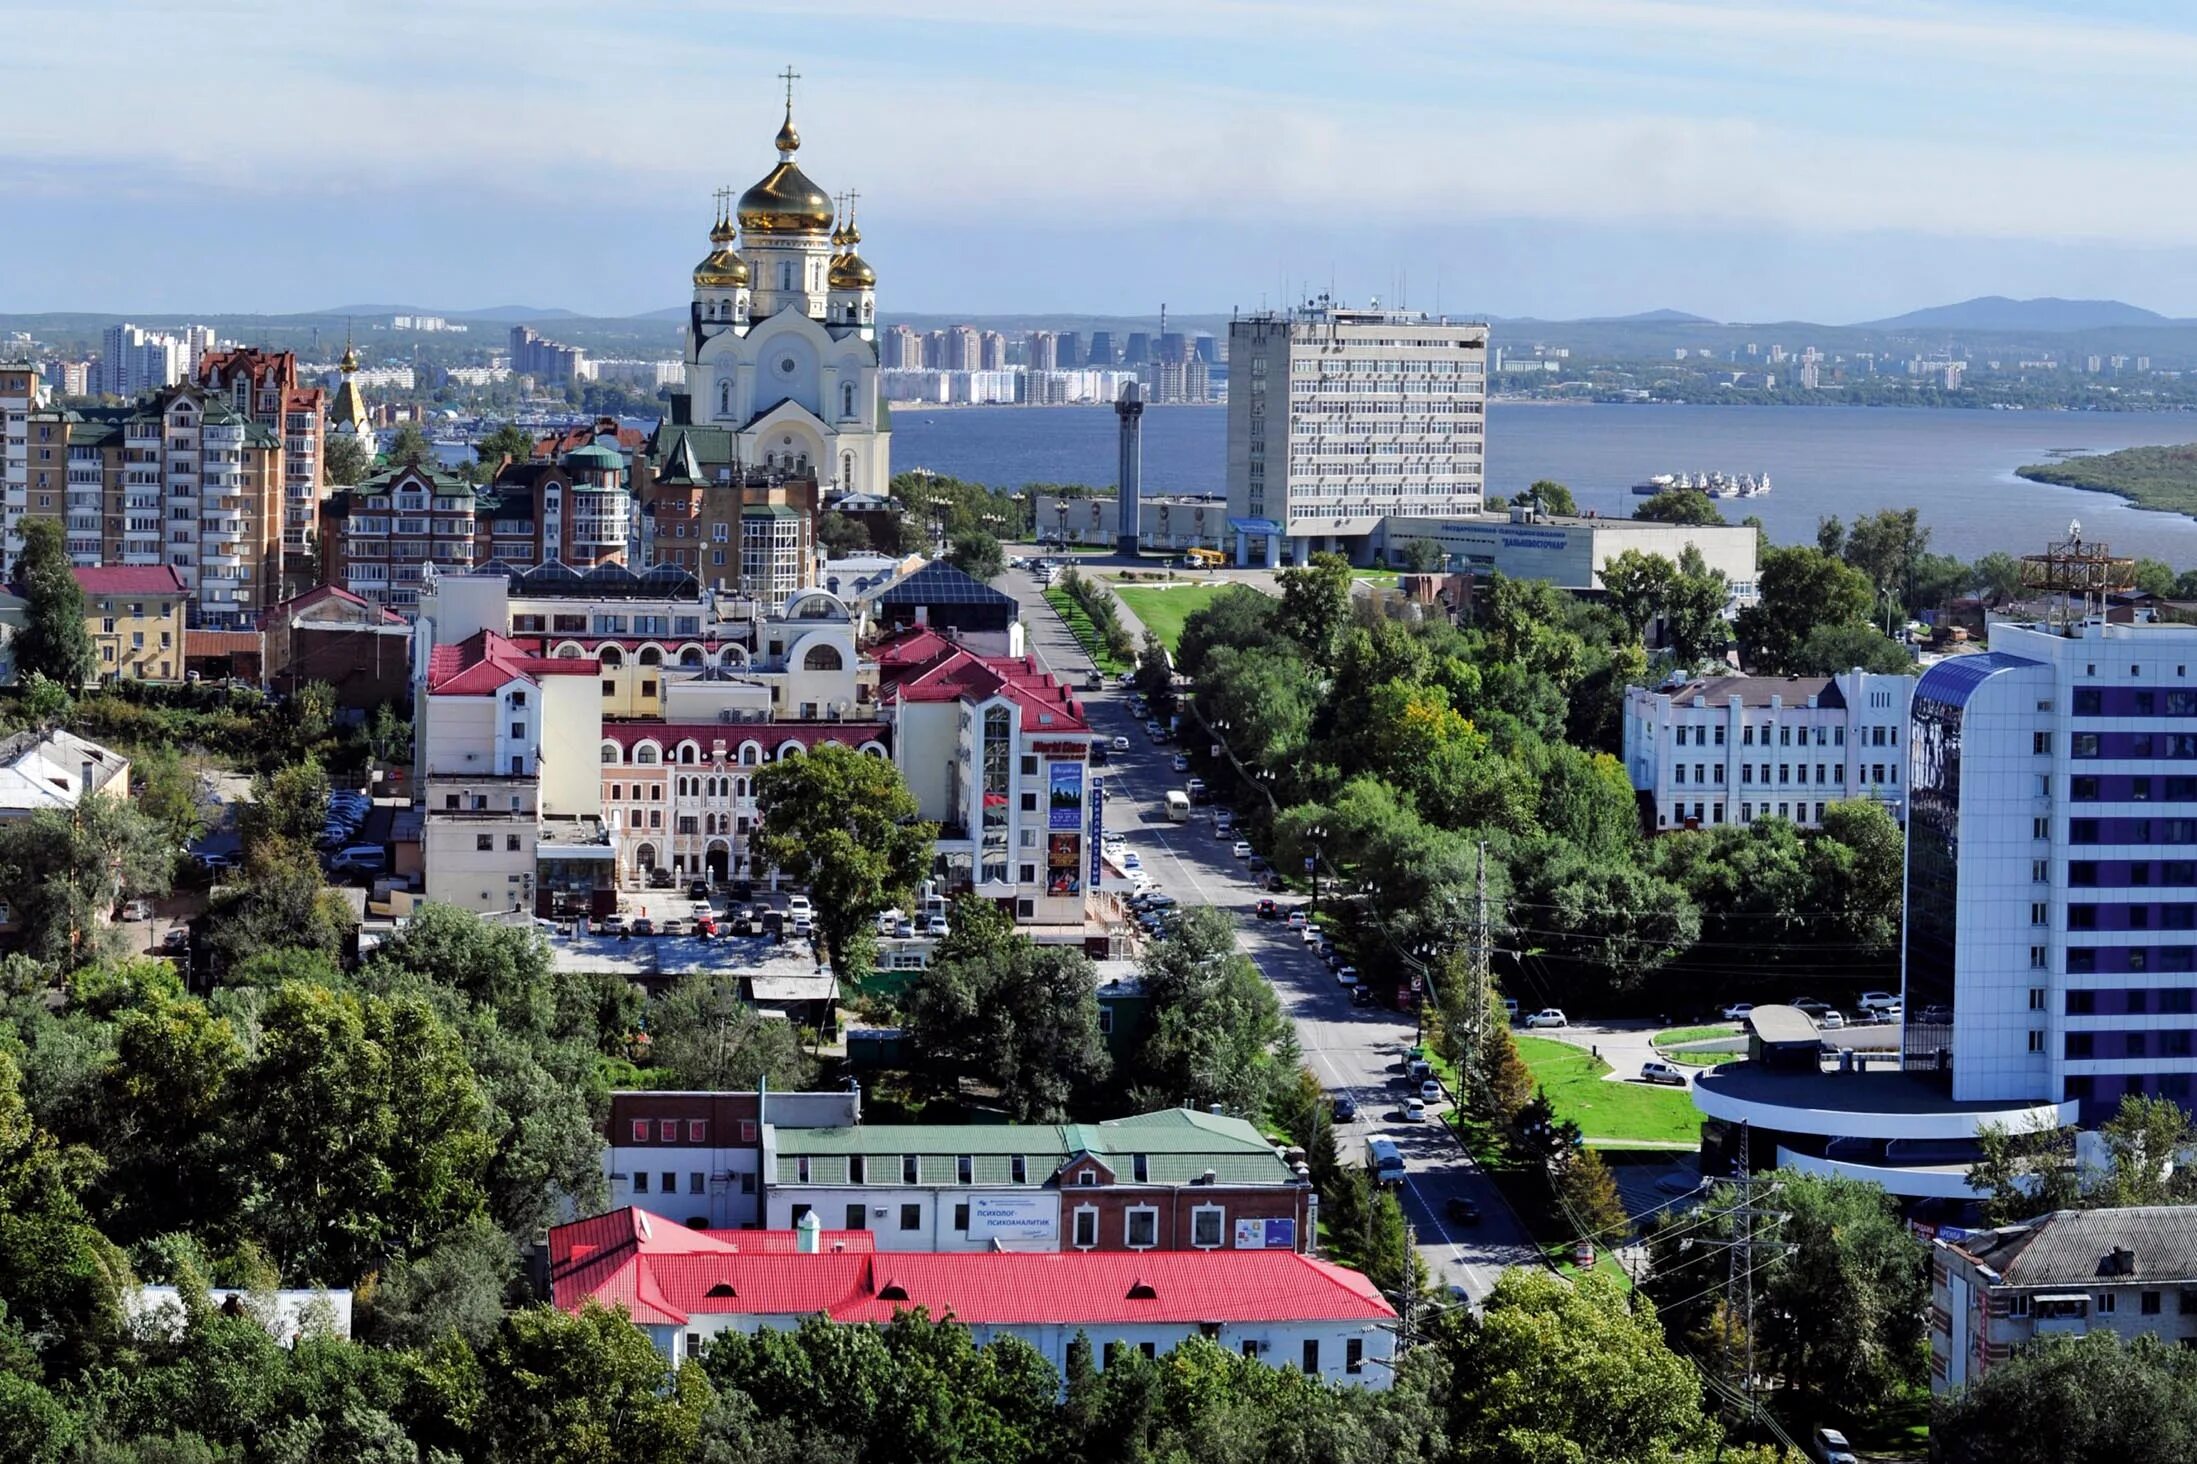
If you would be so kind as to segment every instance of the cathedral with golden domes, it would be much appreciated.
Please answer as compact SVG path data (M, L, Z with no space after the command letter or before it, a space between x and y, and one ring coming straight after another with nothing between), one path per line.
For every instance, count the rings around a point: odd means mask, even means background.
M861 256L851 194L837 204L801 169L789 68L784 120L776 136L777 165L729 206L729 190L721 192L708 255L694 268L692 302L686 336L687 394L673 399L670 428L691 427L690 441L706 437L721 451L702 456L730 462L735 478L758 471L814 480L823 495L888 492L890 423L879 399L874 270Z

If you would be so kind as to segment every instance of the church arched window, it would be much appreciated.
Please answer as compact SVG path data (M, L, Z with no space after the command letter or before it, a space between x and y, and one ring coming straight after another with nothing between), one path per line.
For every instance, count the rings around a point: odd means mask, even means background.
M730 387L729 382L720 382L718 415L723 416L730 416Z
M851 419L855 414L855 386L851 383L844 383L841 388L842 406L842 416Z
M851 489L854 481L854 458L850 450L842 454L840 486L844 489Z
M794 288L794 265L790 262L784 262L781 266L781 290L791 292Z

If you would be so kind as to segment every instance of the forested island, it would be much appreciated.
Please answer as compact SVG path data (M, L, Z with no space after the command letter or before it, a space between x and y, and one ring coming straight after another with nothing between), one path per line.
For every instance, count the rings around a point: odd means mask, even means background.
M2050 463L2028 465L2015 469L2018 476L2029 480L2115 494L2143 507L2197 516L2197 442L2177 445L2134 447L2107 453L2081 456Z

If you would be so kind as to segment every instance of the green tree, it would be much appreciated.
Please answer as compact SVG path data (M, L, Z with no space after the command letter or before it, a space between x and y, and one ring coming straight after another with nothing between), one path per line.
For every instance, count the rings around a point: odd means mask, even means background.
M1920 667L1908 649L1868 624L1815 625L1799 643L1786 664L1787 674L1807 676L1828 676L1854 669L1883 674L1918 674Z
M1580 512L1576 500L1571 490L1562 483L1547 479L1540 479L1531 484L1528 491L1544 513L1559 516L1576 516Z
M103 791L84 795L72 811L42 810L28 818L0 825L0 890L7 891L22 948L37 959L74 964L122 942L125 936L106 921L118 901L167 892L176 852L163 828L126 800Z
M372 454L366 445L350 433L330 433L325 441L323 452L323 475L329 485L336 486L353 486L363 481L372 472Z
M512 422L505 422L475 443L476 458L486 477L491 479L505 458L523 464L533 459L536 440L532 433Z
M407 421L398 426L383 455L386 463L393 467L424 465L431 468L437 463L432 442L416 422Z
M132 772L143 781L135 799L138 810L155 823L170 846L180 852L204 831L205 819L199 800L200 784L198 772L171 748L161 747L142 753L133 761Z
M1096 972L1080 951L1041 946L1017 936L1004 949L931 964L903 998L902 1023L913 1058L943 1091L957 1091L963 1078L974 1078L998 1093L1000 1105L1018 1122L1058 1122L1067 1118L1072 1095L1106 1076L1110 1064L1098 1021Z
M2140 558L2134 564L2133 585L2139 591L2165 598L2172 597L2178 576L2172 566L2154 558Z
M1708 495L1696 489L1670 488L1657 493L1635 508L1633 519L1693 526L1720 525L1725 522L1714 502Z
M1144 696L1153 715L1164 720L1175 715L1178 703L1174 685L1173 661L1164 643L1153 632L1145 630L1135 672L1135 688Z
M1205 906L1188 910L1173 935L1147 949L1140 967L1151 1007L1146 1032L1130 1077L1134 1105L1140 1108L1220 1105L1227 1111L1256 1118L1299 1066L1294 1037L1272 988L1249 959L1236 952L1233 927L1225 913Z
M1681 552L1679 571L1666 592L1662 606L1667 641L1677 662L1689 667L1711 657L1723 658L1730 638L1730 627L1724 615L1731 598L1729 582L1724 573L1710 569L1697 549L1689 545Z
M999 541L993 534L980 529L959 531L953 538L946 558L949 562L978 581L989 582L1005 571L1005 557Z
M1872 602L1870 583L1862 573L1817 549L1799 546L1771 548L1761 561L1758 602L1741 610L1735 620L1736 634L1756 670L1769 674L1789 674L1810 634L1822 626L1868 625Z
M1402 556L1403 568L1408 572L1418 574L1435 573L1442 569L1445 557L1438 543L1430 539L1420 537L1409 540L1403 545Z
M22 1095L19 1068L5 1050L0 1050L0 1316L14 1335L43 1338L41 1362L57 1375L67 1376L98 1361L122 1336L122 1300L131 1282L125 1258L91 1223L69 1182L69 1164L52 1134L34 1125Z
M1580 1236L1603 1248L1620 1244L1630 1232L1630 1218L1608 1167L1594 1149L1583 1147L1574 1151L1555 1177L1555 1191L1561 1202L1564 1215Z
M1857 519L1847 532L1841 552L1844 561L1862 573L1880 597L1888 593L1897 597L1902 604L1912 604L1918 571L1929 544L1930 530L1920 524L1918 509L1911 507L1900 510L1885 509Z
M798 1090L805 1085L812 1069L789 1022L764 1015L742 999L737 975L699 973L687 977L651 1004L646 1019L650 1039L650 1060L677 1088L708 1091L752 1089L765 1079L773 1089Z
M26 518L19 525L24 544L16 559L14 582L16 592L26 600L25 625L14 641L14 657L20 677L41 676L70 691L92 683L99 670L85 619L85 599L73 573L59 518Z
M1457 1320L1438 1334L1435 1345L1452 1370L1447 1406L1448 1435L1459 1459L1501 1461L1648 1461L1715 1447L1719 1430L1701 1411L1701 1385L1691 1367L1667 1347L1651 1307L1629 1308L1623 1289L1598 1272L1567 1281L1550 1273L1506 1270L1486 1300L1479 1320Z
M818 516L817 536L828 557L840 557L869 550L871 546L871 536L866 522L835 511L828 511Z
M233 1150L234 1084L247 1058L236 1031L200 1002L178 996L158 996L144 1006L121 1012L115 1023L113 1062L101 1078L98 1110L105 1170L99 1182L108 1233L129 1244L172 1229L216 1236L232 1231L240 1197L237 1171L243 1156Z
M250 799L239 811L238 820L242 844L247 856L278 843L295 850L311 850L326 825L331 783L318 761L308 757L304 762L287 765L272 774L259 774L253 780Z
M1972 576L1984 593L1995 605L2009 601L2020 595L2022 583L2022 563L2013 555L2003 551L1993 551L1976 560Z
M1349 562L1341 555L1323 552L1312 555L1307 566L1283 569L1275 575L1282 603L1276 620L1279 629L1301 646L1316 665L1330 666L1342 630L1349 620L1351 575Z
M702 1368L673 1369L624 1315L589 1304L573 1315L543 1305L511 1313L481 1357L480 1457L495 1464L555 1459L570 1464L688 1464L713 1394Z
M1643 640L1648 626L1662 613L1677 575L1677 565L1664 556L1628 548L1612 558L1600 571L1607 602L1635 641Z
M1194 678L1202 677L1208 652L1225 646L1241 652L1267 647L1285 638L1280 622L1280 607L1275 599L1245 585L1228 585L1205 606L1187 617L1176 647L1175 660L1179 673Z
M930 863L938 826L919 819L919 804L891 762L827 742L806 755L775 762L759 772L753 784L761 818L754 846L761 861L809 887L831 968L846 980L858 974L848 966L882 909L907 903Z
M383 1270L364 1297L365 1331L378 1345L422 1351L446 1334L455 1333L474 1349L488 1348L501 1324L520 1261L510 1236L493 1224L477 1222L450 1231L415 1259L398 1259Z
M2041 1338L1978 1376L1967 1386L1932 1401L1931 1456L1948 1464L2175 1464L2197 1456L2197 1358L2148 1335L2126 1345L2111 1331L2094 1331L2085 1336Z
M1756 1309L1764 1351L1785 1380L1826 1399L1849 1400L1858 1405L1893 1400L1924 1381L1929 1254L1901 1219L1898 1207L1878 1186L1855 1181L1795 1175L1787 1178L1771 1203L1785 1216L1775 1234L1781 1248L1759 1279L1763 1293Z

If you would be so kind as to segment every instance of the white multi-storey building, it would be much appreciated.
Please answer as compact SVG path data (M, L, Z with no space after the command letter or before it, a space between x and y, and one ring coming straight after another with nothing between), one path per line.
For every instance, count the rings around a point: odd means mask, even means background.
M1831 677L1713 677L1674 687L1628 689L1623 726L1623 757L1635 790L1653 805L1656 831L1745 823L1774 815L1808 828L1819 824L1828 803L1869 796L1883 803L1896 819L1904 819L1903 761L1906 724L1915 677L1854 671Z
M0 580L9 576L21 547L21 522L28 504L28 462L27 427L29 412L43 405L46 395L39 369L32 364L0 364Z
M1230 322L1227 458L1228 499L1239 564L1249 562L1258 542L1269 567L1279 564L1285 540L1293 562L1303 564L1314 550L1334 550L1365 559L1384 518L1456 515L1476 511L1483 500L1487 327L1394 310L1355 310L1324 303L1303 310L1262 314Z

